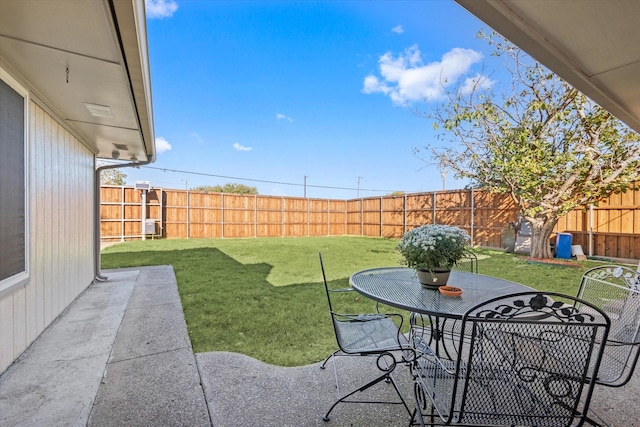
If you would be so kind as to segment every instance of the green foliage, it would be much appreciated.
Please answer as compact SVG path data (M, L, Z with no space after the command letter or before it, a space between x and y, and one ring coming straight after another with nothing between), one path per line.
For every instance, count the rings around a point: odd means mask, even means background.
M430 224L415 228L406 232L400 240L396 248L399 253L403 256L404 264L411 268L431 271L435 268L451 268L462 257L466 245L470 243L470 237L465 231L459 228L446 225Z
M227 351L242 353L271 364L283 366L300 366L322 360L336 348L318 261L318 252L322 251L329 286L333 288L347 288L350 275L362 269L400 265L400 257L395 250L398 240L392 239L341 236L334 237L232 239L147 240L123 243L108 247L102 251L102 269L157 265L172 265L175 271L188 329L194 352ZM573 263L579 268L562 268L527 263L523 257L494 250L473 250L478 254L480 274L512 280L534 288L575 295L583 272L596 263L592 262ZM376 303L354 292L348 292L338 302L343 312L358 313L375 312ZM384 306L386 312L401 312L408 320L408 313Z
M121 186L126 184L126 179L127 175L122 172L118 169L112 168L114 169L105 169L100 172L100 185L119 185Z
M237 183L227 183L224 185L208 186L204 186L194 187L190 189L196 191L213 192L224 193L247 194L259 194L257 188Z
M636 181L640 180L640 136L557 76L527 56L519 49L494 33L490 35L480 34L494 49L494 55L504 57L512 79L509 93L496 94L486 88L486 81L476 79L474 88L470 91L459 88L449 93L449 101L439 106L429 117L435 120L435 129L443 129L440 137L453 143L443 147L429 147L436 160L443 166L455 171L456 176L474 180L490 191L509 194L526 219L532 222L534 229L532 257L549 257L548 249L542 254L536 252L542 246L535 243L548 240L548 233L560 217L575 208L594 203L616 192L621 192L634 187Z

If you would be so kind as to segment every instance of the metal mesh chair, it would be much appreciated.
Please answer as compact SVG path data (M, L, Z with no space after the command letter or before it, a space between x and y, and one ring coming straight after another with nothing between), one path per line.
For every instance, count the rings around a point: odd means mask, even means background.
M615 265L604 265L587 270L583 275L578 293L579 298L588 301L602 309L611 318L611 330L605 348L602 363L597 380L599 384L614 387L623 386L629 381L633 373L640 354L640 273L629 268Z
M332 300L332 293L348 291L345 288L334 290L329 288L326 278L322 255L319 254L320 263L329 309L336 339L339 349L328 357L321 366L323 370L328 360L333 358L338 400L334 403L323 417L323 421L329 421L329 416L333 409L340 403L360 403L399 404L404 405L409 415L411 411L400 391L398 386L392 375L398 363L408 361L413 353L408 341L395 322L401 326L403 321L402 315L396 314L377 313L367 314L345 314L334 311ZM341 356L367 356L375 358L378 371L372 380L348 393L342 394L340 390L337 370L335 364L335 358ZM354 400L351 396L368 389L383 381L391 384L398 396L398 400Z
M601 361L603 345L610 327L608 316L598 308L580 300L580 307L589 307L585 312L557 300L577 301L575 298L553 293L527 292L496 298L478 305L465 314L462 321L465 339L459 339L456 359L449 359L418 340L415 345L419 355L414 363L416 407L410 425L451 425L502 426L506 425L561 426L581 425L585 420L594 385L593 379Z
M473 273L478 274L478 260L477 255L469 250L465 249L462 258L456 262L452 269L452 270L456 270L460 271Z

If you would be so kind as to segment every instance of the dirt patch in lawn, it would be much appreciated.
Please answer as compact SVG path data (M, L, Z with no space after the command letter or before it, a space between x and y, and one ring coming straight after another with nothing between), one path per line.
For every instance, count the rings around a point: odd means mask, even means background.
M582 266L577 262L569 260L553 259L528 258L527 258L524 260L529 263L547 265L557 267L582 268Z

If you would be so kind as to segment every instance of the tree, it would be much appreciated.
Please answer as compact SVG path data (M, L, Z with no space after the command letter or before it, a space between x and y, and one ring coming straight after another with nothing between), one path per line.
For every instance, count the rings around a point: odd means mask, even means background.
M100 172L100 181L101 185L121 185L119 186L125 185L127 175L122 172L118 169L105 169Z
M216 192L225 193L248 194L256 195L259 194L257 188L249 186L243 184L233 183L227 183L223 186L219 185L213 186L202 186L191 188L195 191Z
M484 78L470 78L462 85L448 92L449 101L436 107L427 117L433 119L435 130L442 130L441 135L453 143L447 147L428 147L440 165L454 170L456 177L471 179L490 191L509 195L533 229L531 255L535 258L551 258L550 243L551 233L559 218L573 209L587 206L613 194L635 187L640 177L640 136L581 93L496 33L490 34L479 33L492 47L494 56L506 58L506 68L512 75L511 88L497 96Z

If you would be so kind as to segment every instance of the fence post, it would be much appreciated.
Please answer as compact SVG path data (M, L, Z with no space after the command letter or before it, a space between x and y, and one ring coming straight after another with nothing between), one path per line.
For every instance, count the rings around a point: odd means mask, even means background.
M155 191L157 192L159 191L158 201L159 217L160 225L159 223L160 231L160 237L163 237L164 233L164 216L163 214L164 192L163 188L159 188L161 189ZM155 227L154 230L155 232Z
M328 228L327 231L327 235L330 236L331 234L331 223L330 212L331 200L327 201L327 224Z
M471 227L470 225L471 234L470 239L471 237L471 245L474 246L474 234L475 214L474 216L475 207L474 192L474 188L472 187L470 191L471 195L471 213L470 217L471 221Z
M438 223L436 221L436 214L437 216L436 209L436 193L435 191L432 193L433 197L433 214L432 223L434 224Z
M380 236L378 237L383 237L383 198L381 195L380 200L379 210L380 214Z
M344 204L345 207L344 212L344 234L346 235L350 234L348 232L348 218L347 220L348 214L348 201L345 201Z
M360 233L362 237L364 234L364 214L363 199L360 199Z
M121 242L125 242L125 188L123 185L121 188Z
M407 228L407 196L405 193L403 196L403 236L405 232L406 234Z
M593 255L593 204L589 204L589 230L588 234L589 238L589 256L592 257Z
M307 205L307 237L310 236L310 202L308 198L305 198L305 202Z
M190 191L187 189L186 195L187 199L186 201L187 203L186 209L187 207L186 213L187 217L186 218L186 234L187 234L186 238L189 239L190 237Z

